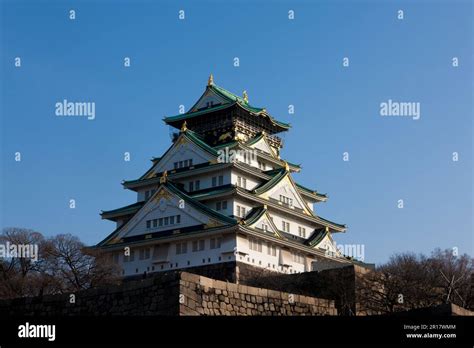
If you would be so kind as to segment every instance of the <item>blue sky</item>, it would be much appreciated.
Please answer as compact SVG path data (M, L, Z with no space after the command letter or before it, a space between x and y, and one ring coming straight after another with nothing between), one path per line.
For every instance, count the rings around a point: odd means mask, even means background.
M473 133L472 1L393 1L291 1L162 1L1 1L1 227L14 226L36 229L47 235L72 232L88 244L97 243L114 229L114 223L100 220L99 212L135 202L135 193L122 189L121 180L138 178L150 165L150 157L159 156L170 146L169 129L162 121L163 116L177 114L180 103L189 108L203 92L209 73L213 72L216 84L237 93L247 90L251 104L266 108L273 116L294 126L284 137L283 157L304 167L295 180L329 195L329 202L317 205L317 214L350 227L345 235L336 235L337 243L364 244L366 262L384 262L394 252L411 251L428 253L436 247L458 249L473 255L472 137ZM55 117L55 103L63 100L96 102L96 119ZM418 121L403 117L380 117L379 105L388 100L421 103L421 117ZM131 57L131 68L123 68L123 57ZM22 68L14 67L14 57L21 57ZM349 68L341 66L344 56L350 58ZM69 9L76 10L76 20L69 20ZM397 20L397 10L404 9L404 20ZM288 104L295 104L295 114L288 115ZM125 151L131 152L131 162L122 160ZM185 10L185 20L178 20L178 10ZM295 10L295 20L288 20L288 10ZM233 67L233 57L240 58L240 68ZM459 57L459 67L452 67L452 57ZM452 152L459 152L459 162L452 162ZM76 209L69 209L70 198L76 199ZM14 153L21 152L22 162L15 162ZM341 160L346 150L350 155L348 163ZM398 199L404 199L404 209L397 208Z

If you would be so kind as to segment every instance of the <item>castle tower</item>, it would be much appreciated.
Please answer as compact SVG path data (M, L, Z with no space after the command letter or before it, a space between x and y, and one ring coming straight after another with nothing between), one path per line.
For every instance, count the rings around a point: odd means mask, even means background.
M332 222L317 215L315 205L327 201L327 196L294 182L293 174L301 171L300 166L279 158L283 142L277 135L289 129L291 125L276 120L265 109L251 106L246 92L240 97L216 85L211 74L204 92L187 113L163 118L164 122L178 130L171 146L160 158L153 158L151 168L137 179L123 182L124 188L137 192L137 203L101 213L102 218L116 222L116 229L95 247L110 254L122 269L124 276L140 275L146 272L159 272L180 269L186 269L221 279L238 280L238 267L282 273L294 273L326 268L328 264L339 266L352 263L338 252L332 237L334 233L344 232L347 226ZM125 254L123 250L130 250L130 254Z

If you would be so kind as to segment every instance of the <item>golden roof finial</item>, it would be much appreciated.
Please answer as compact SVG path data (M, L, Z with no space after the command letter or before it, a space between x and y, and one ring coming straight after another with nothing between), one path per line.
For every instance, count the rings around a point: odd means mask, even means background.
M326 226L325 231L328 232L329 232L329 228L330 227Z
M181 128L181 132L185 132L187 129L187 123L188 122L184 121Z
M208 86L210 86L214 84L213 74L211 73L208 80Z
M160 178L160 184L163 184L167 182L167 175L168 177L167 171L164 171L161 177Z
M290 170L288 162L285 161L285 169L288 173Z
M243 98L246 103L248 103L248 95L246 90L244 90L243 93Z

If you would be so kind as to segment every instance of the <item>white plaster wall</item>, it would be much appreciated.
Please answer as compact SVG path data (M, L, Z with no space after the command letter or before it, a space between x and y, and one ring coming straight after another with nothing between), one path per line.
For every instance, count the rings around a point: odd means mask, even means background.
M234 237L229 235L224 236L220 235L216 235L212 237L198 238L191 238L184 240L173 242L168 244L168 250L166 262L162 263L153 263L153 246L148 246L150 249L150 258L139 261L139 249L142 247L131 247L135 252L135 257L133 262L124 262L124 258L123 253L120 253L119 260L119 265L124 271L125 276L140 274L147 272L155 272L186 268L233 261L235 260L234 251L236 247L236 241ZM205 250L193 252L192 245L194 240L205 240ZM187 243L187 252L183 254L176 254L176 243ZM210 249L210 238L222 238L220 248Z
M233 170L231 176L231 183L235 185L237 185L238 181L238 176L243 177L241 178L246 178L247 182L247 186L246 189L249 190L253 190L256 186L260 185L260 181L257 179L251 176L245 174L239 171Z
M273 219L273 221L276 227L280 230L282 230L283 226L282 225L282 221L285 221L290 223L290 229L289 233L293 234L291 235L299 236L298 231L298 226L300 226L304 228L306 228L306 238L308 238L315 228L315 226L305 222L296 219L281 215L274 211L270 211L269 214Z

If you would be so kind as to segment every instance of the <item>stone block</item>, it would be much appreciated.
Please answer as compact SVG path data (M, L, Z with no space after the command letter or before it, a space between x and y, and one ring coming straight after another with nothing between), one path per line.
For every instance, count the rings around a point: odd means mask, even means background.
M214 288L214 280L206 277L200 276L199 279L199 284L202 286L210 288Z

